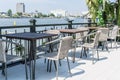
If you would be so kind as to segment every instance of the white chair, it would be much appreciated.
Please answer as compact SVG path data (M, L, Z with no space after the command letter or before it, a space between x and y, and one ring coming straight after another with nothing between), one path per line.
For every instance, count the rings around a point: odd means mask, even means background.
M76 29L84 30L86 30L80 33L76 33L75 36L75 37L72 50L74 51L73 54L73 64L75 61L75 57L76 49L77 47L82 45L83 44L86 37L88 35L89 29L85 27L80 27Z
M94 63L94 57L95 51L96 51L98 47L98 43L100 34L102 32L98 31L95 33L94 34L95 34L94 41L91 43L84 43L82 46L82 50L84 47L85 51L87 49L91 49L92 51L93 56L92 63ZM98 51L97 51L97 56L99 60L99 56ZM90 34L87 36L93 35L93 33L91 34ZM82 53L81 52L81 54L82 54Z
M102 32L100 33L99 42L101 42L102 47L102 51L105 47L107 51L108 49L108 45L107 38L108 40L109 29L107 28L99 28L98 31Z
M119 26L115 25L109 34L109 37L108 38L111 42L111 48L112 46L112 42L113 40L116 46L117 49L117 44L116 39L118 32L118 27Z
M58 80L58 68L59 60L61 60L65 58L66 57L68 64L69 71L71 74L70 69L70 67L68 57L68 52L70 48L71 50L73 39L73 37L71 36L66 36L68 37L64 37L60 39L59 39L55 41L60 41L60 42L59 46L58 51L50 53L38 55L40 56L38 57L42 57L48 59L48 60L52 60L57 62L57 69L56 76L56 80ZM51 42L46 43L49 44L53 42Z
M83 30L81 29L85 30L85 29L87 30L80 33L76 33L76 36L75 41L77 42L77 46L79 46L80 43L80 45L84 43L85 36L87 36L89 31L89 29L85 27L81 27L76 29L80 29Z
M14 55L6 54L8 53L8 49L9 49L7 45L5 43L8 42L6 43L11 43L17 45L18 46L20 45L14 42L4 40L0 39L0 63L2 63L2 74L5 75L5 80L7 80L7 64L10 63L11 63L22 60L22 57L21 57ZM27 72L27 65L25 65L26 75L26 80L28 79ZM6 47L4 46L6 45Z
M116 41L119 42L120 38L120 29L118 27L117 39Z

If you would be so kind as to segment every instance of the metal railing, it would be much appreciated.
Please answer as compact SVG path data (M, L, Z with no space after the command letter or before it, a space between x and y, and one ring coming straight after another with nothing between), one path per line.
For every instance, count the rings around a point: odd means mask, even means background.
M68 23L64 24L66 23L62 24L44 24L36 25L36 20L35 19L31 19L30 21L30 25L24 25L20 26L22 25L16 26L4 26L0 27L0 34L9 34L13 33L26 32L33 32L42 33L46 31L46 30L53 29L58 29L69 28L70 29L79 27L81 25L82 26L86 26L94 24L96 26L98 25L95 23L72 23L72 21L68 21ZM38 45L42 45L42 42L43 44L45 40L43 39L41 41L40 39L38 43L40 44ZM21 45L22 43L21 42L24 42L20 40L20 42L19 40L15 40L15 42L19 42ZM13 47L11 43L11 49L13 49L14 45ZM13 52L15 51L11 51L11 55ZM3 37L1 36L0 36L1 39ZM9 31L12 30L12 32Z
M58 29L69 28L70 29L79 27L81 24L81 26L85 26L92 25L92 24L96 26L98 25L95 23L73 23L72 21L68 21L68 23L58 24L44 24L36 25L36 20L35 19L31 19L30 21L30 25L20 25L16 26L18 25L14 26L1 26L0 29L0 34L10 34L11 32L9 31L12 31L12 33L27 32L35 32L42 33L47 30L52 29ZM11 44L10 47L10 49L12 49L10 53L12 55L13 55L13 51L16 55L18 55L14 48L15 48L15 46ZM38 43L40 46L43 42L44 44L44 39L42 39L38 41ZM12 40L16 42L17 43L18 41L21 45L24 41L20 40ZM1 36L0 36L1 39L3 37Z
M28 32L37 32L38 30L36 30L36 28L44 28L45 31L46 29L47 31L47 27L50 27L50 29L57 29L66 28L73 29L71 28L76 28L76 25L78 27L80 25L89 26L87 25L92 25L92 24L96 26L98 25L95 23L73 23L72 21L68 21L68 23L58 24L44 24L36 25L36 20L35 19L31 19L30 21L30 25L22 25L16 26L18 25L14 26L0 26L0 34L5 33L1 30L5 30L16 29L23 29L24 32L26 28L30 31ZM42 30L44 30L42 29L40 29L39 31Z

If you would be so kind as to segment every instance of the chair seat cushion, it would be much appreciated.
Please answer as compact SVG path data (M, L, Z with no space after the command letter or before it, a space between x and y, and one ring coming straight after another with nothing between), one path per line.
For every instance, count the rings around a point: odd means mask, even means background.
M38 56L41 57L53 60L58 60L57 57L57 52L51 52L53 53L41 54Z
M112 40L116 38L111 36L109 37L108 38L108 39L112 39Z
M84 47L89 48L93 48L94 47L93 43L85 43L81 46Z

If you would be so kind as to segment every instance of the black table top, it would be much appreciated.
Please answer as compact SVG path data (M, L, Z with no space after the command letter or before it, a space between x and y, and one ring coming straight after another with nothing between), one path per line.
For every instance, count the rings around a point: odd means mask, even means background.
M43 33L35 33L28 32L24 33L18 33L10 34L0 35L7 38L21 39L28 40L34 40L44 38L48 38L54 36L58 35L57 34L53 34Z

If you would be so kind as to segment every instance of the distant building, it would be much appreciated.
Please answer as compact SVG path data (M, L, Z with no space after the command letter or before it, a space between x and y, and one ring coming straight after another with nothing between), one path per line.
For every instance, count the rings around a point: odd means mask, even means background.
M53 10L49 12L53 14L57 17L65 17L66 15L66 11L61 9L57 9L59 10Z
M25 4L23 3L17 3L16 6L16 12L25 13Z

